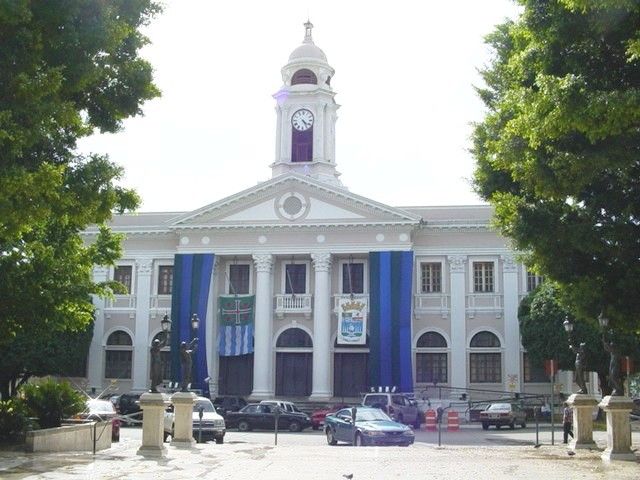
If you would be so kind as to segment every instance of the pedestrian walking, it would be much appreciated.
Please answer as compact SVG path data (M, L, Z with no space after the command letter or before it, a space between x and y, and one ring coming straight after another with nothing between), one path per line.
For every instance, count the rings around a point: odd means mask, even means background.
M568 443L568 438L570 435L573 440L574 436L572 428L573 413L567 402L565 402L563 412L563 443L566 444Z

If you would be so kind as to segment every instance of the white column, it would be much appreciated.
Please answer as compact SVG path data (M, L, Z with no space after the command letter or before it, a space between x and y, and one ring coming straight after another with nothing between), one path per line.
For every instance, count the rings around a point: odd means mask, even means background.
M268 398L273 396L272 365L272 319L273 313L272 276L273 256L269 254L258 254L253 256L257 274L256 287L254 354L253 389L251 397L256 398Z
M332 397L331 378L330 372L331 360L330 356L331 344L330 279L331 255L324 252L311 254L315 271L315 280L313 320L314 331L313 350L313 374L311 399L316 400L327 400Z
M505 390L517 392L520 392L522 383L520 376L521 353L520 344L520 337L518 315L518 271L516 262L512 256L506 255L501 257L503 265L503 290L504 294L503 301L504 316L505 356L504 360L505 372L503 379L505 383Z
M97 393L101 392L103 387L104 363L104 350L102 344L104 333L105 307L105 300L97 296L93 296L93 303L95 307L95 320L92 340L89 348L88 369L88 376L89 388L95 388ZM94 282L103 282L108 280L108 268L100 266L93 269L93 278Z
M448 256L450 271L451 297L451 347L451 371L450 386L456 388L467 388L467 365L466 342L466 296L465 265L467 261L467 256Z
M152 260L144 258L136 260L136 323L134 344L133 373L133 390L139 392L147 390L149 382L149 369L148 369L150 345L149 333Z
M218 331L217 314L217 300L214 295L216 284L216 274L219 262L219 258L216 254L214 261L206 313L207 323L205 343L207 351L207 369L209 377L209 388L211 397L218 396L219 360L218 351L216 342Z

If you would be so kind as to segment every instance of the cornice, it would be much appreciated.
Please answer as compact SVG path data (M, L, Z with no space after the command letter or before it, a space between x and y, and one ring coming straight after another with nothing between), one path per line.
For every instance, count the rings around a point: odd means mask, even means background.
M347 222L315 223L297 224L293 223L289 224L280 224L272 223L258 224L254 223L240 224L218 224L210 225L206 224L196 225L178 225L170 227L171 231L204 230L260 230L264 229L281 230L288 230L322 228L339 228L348 229L361 228L382 227L386 228L393 227L414 227L418 225L418 222L364 222L363 223Z

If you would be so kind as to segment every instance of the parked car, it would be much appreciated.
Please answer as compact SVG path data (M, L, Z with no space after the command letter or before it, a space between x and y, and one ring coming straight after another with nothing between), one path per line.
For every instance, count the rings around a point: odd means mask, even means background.
M313 430L318 430L324 426L325 419L327 415L335 412L349 406L345 404L336 404L336 405L322 409L317 410L313 411L311 415L312 427Z
M498 430L502 426L508 426L512 429L514 429L516 424L520 425L523 429L526 427L526 412L518 406L510 403L493 403L485 410L480 413L480 419L483 429L487 430L490 425L495 425Z
M482 402L480 403L476 403L471 406L468 410L468 414L469 422L480 422L480 416L481 412L487 409L490 403Z
M235 427L240 431L246 432L255 429L264 429L273 430L275 426L276 410L278 413L278 429L287 429L293 432L299 432L311 426L311 420L309 416L301 412L291 412L284 410L275 404L261 403L256 404L250 404L244 407L239 412L228 412L226 419L229 428Z
M76 418L89 420L106 421L111 420L112 428L112 441L118 442L120 438L120 432L121 422L114 406L111 401L102 399L91 399L91 398L86 401L86 408L76 416Z
M278 406L283 411L291 413L303 413L294 403L289 401L271 400L263 400L259 402L261 404Z
M214 398L213 404L217 411L222 415L226 415L227 412L239 411L242 408L248 404L243 397L237 396L219 396Z
M111 399L112 402L116 408L116 410L120 415L129 417L126 419L121 419L124 424L140 423L142 420L142 410L139 404L140 394L127 393L119 395Z
M391 445L408 446L414 443L415 435L411 428L401 423L394 421L384 412L380 408L362 407L357 407L355 425L352 418L352 409L348 408L340 410L333 414L328 415L325 419L325 433L328 445L335 445L340 441L360 446L371 445Z
M398 393L368 393L363 397L362 405L381 409L391 417L391 419L400 423L411 424L416 428L420 428L420 417L417 402L404 394Z
M226 426L225 419L216 412L212 402L208 398L202 397L197 397L194 402L192 415L193 427L193 435L194 439L199 440L200 436L200 426L202 429L202 440L214 439L217 444L223 444L226 431ZM174 416L173 405L165 412L164 419L164 441L166 442L169 436L173 437L174 431ZM200 421L200 408L203 413L202 421Z

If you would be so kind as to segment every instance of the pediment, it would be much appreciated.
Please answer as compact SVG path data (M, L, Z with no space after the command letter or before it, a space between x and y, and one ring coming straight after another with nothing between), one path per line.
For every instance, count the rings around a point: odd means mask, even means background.
M417 224L421 217L400 209L394 208L354 194L345 189L331 185L297 174L287 174L273 179L184 215L174 220L171 227L175 229L186 228L231 228L311 226L350 225Z

